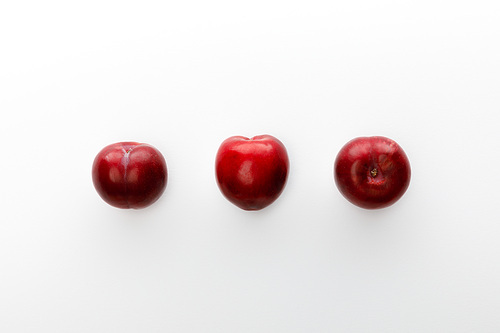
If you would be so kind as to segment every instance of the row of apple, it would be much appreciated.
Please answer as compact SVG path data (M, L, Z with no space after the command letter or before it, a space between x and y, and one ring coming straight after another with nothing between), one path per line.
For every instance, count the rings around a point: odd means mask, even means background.
M232 203L244 210L260 210L274 202L283 191L288 177L289 161L286 148L281 141L271 135L261 135L250 138L235 135L223 141L216 155L215 170L217 183L223 195ZM401 198L409 186L411 171L407 155L395 141L385 137L375 136L356 138L348 142L339 152L334 163L334 177L336 185L343 196L353 204L366 209L376 209L390 206ZM121 142L106 146L99 152L94 161L92 169L92 177L95 188L104 201L115 207L140 209L149 206L159 199L167 186L167 166L164 158L158 150L149 144L130 142Z

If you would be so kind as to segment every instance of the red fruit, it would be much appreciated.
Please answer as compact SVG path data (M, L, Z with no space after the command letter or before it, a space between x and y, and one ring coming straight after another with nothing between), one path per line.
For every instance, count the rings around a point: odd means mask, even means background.
M94 185L98 193L105 202L115 207L122 208L129 208L138 209L147 207L157 201L164 191L167 183L167 168L165 160L161 153L151 145L133 142L121 142L107 146L101 150L94 160L92 171L92 176Z
M403 149L394 141L385 137L376 136L372 137L362 137L351 140L338 153L334 166L334 176L337 187L343 196L353 204L366 209L375 209L387 207L393 204L401 198L409 186L411 174L409 161Z
M242 136L234 136L227 139L222 143L217 153L215 166L217 183L224 196L232 203L244 210L260 210L274 202L281 194L286 184L289 166L289 161L286 149L279 140L269 135L260 135L250 139Z

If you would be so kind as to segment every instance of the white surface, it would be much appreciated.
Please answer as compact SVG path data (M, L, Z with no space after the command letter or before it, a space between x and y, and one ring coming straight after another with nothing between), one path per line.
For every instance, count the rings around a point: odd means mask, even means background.
M245 1L153 1L149 2L112 1L4 1L0 6L0 95L1 123L0 332L500 332L500 215L499 211L500 11L499 1ZM241 211L223 198L216 186L213 165L218 144L231 135L251 136L268 133L285 143L292 161L289 182L281 198L268 209L252 213ZM363 211L344 201L333 183L333 161L342 144L361 135L385 135L399 142L410 158L413 174L409 191L394 207L379 211ZM104 145L125 140L148 142L162 151L169 167L169 182L164 196L153 207L140 211L118 210L103 203L91 184L90 169L94 157Z

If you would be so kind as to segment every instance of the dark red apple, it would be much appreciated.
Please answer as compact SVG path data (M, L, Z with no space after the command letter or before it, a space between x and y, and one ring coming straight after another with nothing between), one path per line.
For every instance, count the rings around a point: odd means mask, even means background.
M223 141L217 153L215 165L217 183L224 196L232 203L244 210L259 210L268 206L278 198L284 189L287 180L289 165L288 155L285 146L275 137L268 135L260 135L250 139L242 136L234 136Z
M93 164L92 171L92 176L94 185L98 193L105 202L115 207L122 208L130 208L137 209L144 208L152 204L159 199L166 187L167 181L167 168L165 160L161 153L157 149L150 145L142 143L130 142L121 142L109 145L102 149L96 157Z
M375 209L387 207L393 204L401 198L409 186L411 174L409 161L403 149L394 141L385 137L375 136L356 138L350 141L341 149L336 158L334 166L334 178L337 186L342 195L353 204L366 209Z

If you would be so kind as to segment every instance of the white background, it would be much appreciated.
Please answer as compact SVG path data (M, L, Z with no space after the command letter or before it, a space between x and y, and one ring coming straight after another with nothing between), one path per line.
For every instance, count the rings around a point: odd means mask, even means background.
M500 3L496 1L367 1L185 1L3 1L0 6L0 175L0 332L485 332L500 332L500 130ZM214 157L220 143L231 135L273 134L287 146L291 163L290 178L282 196L271 206L259 212L243 212L224 199L215 184ZM349 204L339 193L333 182L333 161L340 147L353 137L379 134L397 140L410 158L413 174L409 190L397 204L385 210L366 211ZM90 173L94 157L104 145L125 140L152 143L166 156L170 180L164 195L155 205L140 211L116 209L104 203L93 189Z

